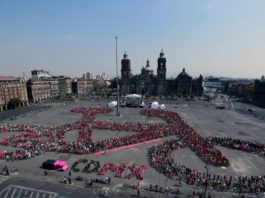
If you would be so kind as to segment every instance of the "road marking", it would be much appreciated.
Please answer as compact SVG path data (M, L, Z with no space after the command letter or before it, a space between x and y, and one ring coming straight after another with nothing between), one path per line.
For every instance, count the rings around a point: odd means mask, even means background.
M72 195L76 189L75 187L69 186L64 186L58 194L56 198L67 198L72 197ZM50 198L49 196L48 198Z
M39 198L42 193L42 198L47 198L45 197L54 198L58 195L58 193L47 191L40 190L38 189L30 188L22 186L12 185L7 186L4 190L0 192L0 197L9 198L18 197L25 196L23 197L34 198ZM18 192L18 195L15 193ZM36 196L34 195L36 192ZM10 195L11 193L11 197Z
M0 175L0 184L4 182L10 178L10 176Z
M233 171L241 173L245 173L249 172L249 167L247 167L245 163L240 159L235 160L233 159L230 164L231 164L231 169L232 167Z
M8 192L6 193L4 198L8 198L8 195L11 189L10 188L6 191Z
M11 198L13 198L17 190L17 188L15 188L11 196Z
M70 186L66 186L63 188L75 190L76 188Z
M26 197L28 193L28 190L25 190L24 196Z
M21 189L19 189L19 192L18 196L19 198L23 190Z
M121 183L117 183L119 184L114 185L112 189L110 189L110 191L115 192L120 192L120 191L123 186L123 184ZM108 190L109 190L109 189L108 188Z
M34 193L35 192L31 191L30 196L30 198L32 198L32 197Z

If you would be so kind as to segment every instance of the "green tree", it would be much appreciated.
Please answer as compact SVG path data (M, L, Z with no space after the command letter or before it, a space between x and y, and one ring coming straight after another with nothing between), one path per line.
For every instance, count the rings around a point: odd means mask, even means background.
M23 102L18 98L13 98L9 101L8 105L9 109L15 109L15 108L20 106Z

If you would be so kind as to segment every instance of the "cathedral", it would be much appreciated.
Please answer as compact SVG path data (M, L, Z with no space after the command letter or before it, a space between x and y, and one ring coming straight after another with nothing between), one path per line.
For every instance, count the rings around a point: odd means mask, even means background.
M174 94L180 94L185 96L198 95L202 95L202 79L203 81L201 74L198 79L194 79L186 73L185 69L178 75L176 79L166 79L166 58L164 53L162 49L157 60L157 75L154 75L154 72L149 63L149 60L147 60L146 65L141 69L141 73L137 75L133 75L131 71L131 63L126 51L121 62L121 94L124 95L136 93L137 94L148 96L166 96Z

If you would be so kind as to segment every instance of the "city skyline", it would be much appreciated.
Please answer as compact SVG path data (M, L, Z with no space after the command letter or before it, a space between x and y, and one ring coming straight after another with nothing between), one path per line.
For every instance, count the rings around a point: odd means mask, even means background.
M259 78L265 73L265 60L262 53L265 49L265 28L264 24L265 16L263 9L265 5L264 1L220 1L209 0L205 1L179 1L167 0L123 1L119 0L111 1L62 1L25 1L0 1L0 25L1 29L0 38L0 63L1 75L22 76L23 72L30 77L30 71L36 69L44 69L55 75L61 74L72 77L78 77L87 72L98 74L105 73L111 77L115 77L115 35L119 36L118 47L119 71L121 67L120 61L125 50L131 60L132 74L138 74L149 58L151 68L156 72L158 55L163 48L167 60L167 78L176 77L184 67L190 75L195 76L202 74L224 76L228 77Z

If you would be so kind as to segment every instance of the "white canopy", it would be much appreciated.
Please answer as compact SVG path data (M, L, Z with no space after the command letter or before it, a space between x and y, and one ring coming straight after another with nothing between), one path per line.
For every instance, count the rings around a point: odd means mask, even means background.
M113 101L108 103L108 107L113 107L117 106L117 101Z
M159 103L156 101L155 101L151 103L151 107L149 108L154 109L159 109Z
M166 110L166 106L163 104L161 104L160 107L160 109L164 110L165 108Z
M130 95L126 95L125 98L141 98L141 95L135 94L128 94Z

